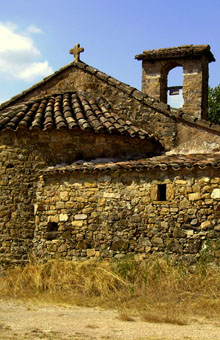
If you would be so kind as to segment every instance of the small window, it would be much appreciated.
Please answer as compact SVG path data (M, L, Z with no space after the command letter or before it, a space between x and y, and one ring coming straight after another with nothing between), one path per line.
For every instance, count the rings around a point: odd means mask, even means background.
M57 223L53 222L49 222L47 226L47 232L54 232L58 231L59 226L58 225Z
M156 204L156 201L161 202L169 202L173 200L175 195L173 183L169 183L165 184L164 183L162 184L152 184L151 189L151 200L155 202Z
M55 222L49 222L47 226L47 232L45 234L45 239L49 240L50 241L58 238L59 237L59 233L58 231L59 225Z
M167 196L166 184L158 184L157 193L157 200L160 201L166 201L167 199L166 195Z

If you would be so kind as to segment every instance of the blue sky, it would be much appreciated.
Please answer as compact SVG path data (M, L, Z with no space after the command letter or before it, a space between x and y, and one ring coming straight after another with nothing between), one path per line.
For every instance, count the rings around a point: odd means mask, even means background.
M69 49L73 47L75 43L79 43L85 48L85 52L80 56L83 61L124 82L141 89L141 62L134 59L135 54L140 54L143 50L189 44L209 44L217 62L210 64L210 86L217 86L220 82L220 26L219 22L220 14L220 0L186 0L182 1L166 0L159 0L155 1L149 0L63 0L0 0L0 102L4 101L26 89L46 76L72 61L74 57L69 54Z

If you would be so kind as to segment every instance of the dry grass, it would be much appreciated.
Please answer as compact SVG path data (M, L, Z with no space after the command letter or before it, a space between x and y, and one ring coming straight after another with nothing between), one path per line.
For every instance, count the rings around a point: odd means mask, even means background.
M146 322L153 323L165 323L179 325L186 325L187 323L186 319L181 315L173 315L163 314L165 315L158 313L159 314L154 314L145 312L141 314L142 320Z
M45 263L31 262L24 267L9 268L0 279L0 298L13 298L60 303L76 304L83 306L103 306L118 309L122 318L126 319L126 311L138 311L146 321L157 322L165 322L181 324L186 319L184 315L220 316L220 267L205 262L191 266L181 263L176 264L169 262L165 259L149 260L145 262L137 262L132 259L125 259L120 261L98 262L87 261L79 263L67 261L55 260Z
M119 320L124 321L131 322L136 320L128 314L128 313L124 311L125 312L120 312L118 318Z

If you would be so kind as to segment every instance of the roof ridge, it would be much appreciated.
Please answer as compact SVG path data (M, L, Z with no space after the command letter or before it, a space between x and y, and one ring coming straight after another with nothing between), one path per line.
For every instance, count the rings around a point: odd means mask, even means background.
M178 120L182 122L192 126L196 126L204 130L208 130L217 134L220 135L220 126L204 120L199 120L198 118L192 117L192 115L185 113L180 109L176 109L172 108L168 104L161 102L161 101L150 96L138 89L118 80L114 77L110 76L96 68L89 65L81 61L74 61L62 67L51 75L47 76L42 80L28 89L13 97L9 100L5 102L0 105L0 111L4 112L7 107L15 101L34 89L48 81L60 73L73 66L75 66L95 76L99 79L114 87L142 103L156 110L172 119ZM66 91L54 90L54 95L57 91L57 94L77 92L78 91ZM49 97L53 94L39 96L38 100ZM27 103L33 103L34 99L16 105L24 105Z

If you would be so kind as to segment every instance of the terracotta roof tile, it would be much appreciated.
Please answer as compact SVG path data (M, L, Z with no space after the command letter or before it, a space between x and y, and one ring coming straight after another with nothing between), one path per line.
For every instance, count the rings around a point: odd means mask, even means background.
M204 154L174 155L163 155L150 158L141 159L135 160L121 160L110 161L107 159L87 161L79 161L71 165L63 166L64 165L59 166L49 167L41 171L41 173L46 174L54 173L79 172L109 171L116 171L122 169L128 171L134 170L139 171L147 171L145 170L153 171L154 169L158 169L162 171L170 170L178 171L184 169L191 170L195 168L204 169L210 166L211 167L220 169L220 153L217 154Z
M42 130L46 130L54 128L59 129L63 128L72 129L76 127L82 130L90 130L96 133L104 132L125 135L132 137L138 137L142 139L146 138L148 139L157 140L145 131L135 126L129 121L123 119L116 114L104 104L104 100L88 98L82 93L70 92L68 93L50 95L45 98L39 98L25 103L21 105L13 106L0 115L0 130L4 131L5 129L15 130L24 127L30 130L37 128Z

